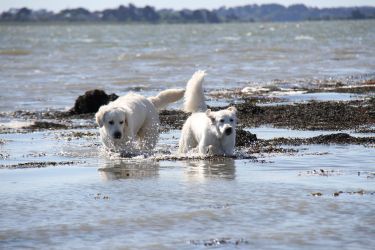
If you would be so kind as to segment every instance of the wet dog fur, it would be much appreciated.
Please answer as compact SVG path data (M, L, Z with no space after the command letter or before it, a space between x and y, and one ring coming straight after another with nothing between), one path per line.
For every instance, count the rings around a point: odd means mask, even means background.
M158 110L164 107L168 104L176 101L182 98L185 91L182 89L169 89L159 93L157 96L147 98L141 95L134 93L130 93L115 100L106 105L100 107L95 116L99 128L101 139L106 148L128 154L136 154L150 152L155 146L157 142L159 134L159 128L160 124Z
M187 84L185 95L184 108L184 112L192 112L192 114L186 121L183 126L179 143L178 154L184 154L190 151L198 151L199 154L210 155L232 156L234 151L235 143L237 119L236 114L237 111L235 107L229 107L229 108L214 112L207 108L205 101L203 89L203 83L205 75L205 71L196 71Z

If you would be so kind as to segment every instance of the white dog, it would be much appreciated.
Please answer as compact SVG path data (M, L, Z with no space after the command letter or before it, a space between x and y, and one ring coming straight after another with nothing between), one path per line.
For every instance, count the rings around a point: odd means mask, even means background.
M131 93L121 97L110 103L101 107L95 115L97 124L99 125L101 138L103 143L107 148L127 154L138 154L142 152L148 152L154 148L157 142L159 134L159 117L158 110L164 107L168 104L177 101L183 97L185 90L181 89L169 89L159 93L156 97L151 97L147 98L139 94Z
M207 108L205 101L202 84L205 76L205 71L196 71L187 84L185 95L184 111L193 113L187 120L183 126L181 137L179 143L179 153L186 153L192 149L197 148L200 154L219 155L232 156L235 147L236 127L237 120L236 115L237 111L235 107L230 107L224 110L214 112Z

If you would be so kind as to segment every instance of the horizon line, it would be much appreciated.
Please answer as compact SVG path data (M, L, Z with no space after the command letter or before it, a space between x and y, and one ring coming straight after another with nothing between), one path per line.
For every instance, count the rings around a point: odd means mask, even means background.
M0 13L6 12L12 10L18 10L24 8L29 9L33 11L46 10L44 11L59 12L65 10L74 9L78 9L80 8L88 10L91 12L101 11L111 9L117 9L122 6L127 7L132 5L138 8L151 7L157 10L172 10L176 11L189 10L203 10L203 9L211 11L216 10L223 8L233 8L249 6L258 6L273 5L277 5L282 6L286 8L297 5L302 5L308 8L317 9L324 9L347 8L359 8L368 7L375 8L375 4L373 5L362 5L340 6L322 7L314 6L310 6L302 3L298 3L287 5L282 4L278 3L250 4L241 5L233 6L228 6L224 5L216 8L179 8L181 9L174 8L170 8L166 7L158 8L152 5L148 5L148 4L141 6L132 3L126 4L128 5L122 4L112 7L108 7L101 9L96 9L94 10L87 7L80 6L63 8L56 10L45 8L33 8L25 6L21 7L11 7L6 10L0 10Z

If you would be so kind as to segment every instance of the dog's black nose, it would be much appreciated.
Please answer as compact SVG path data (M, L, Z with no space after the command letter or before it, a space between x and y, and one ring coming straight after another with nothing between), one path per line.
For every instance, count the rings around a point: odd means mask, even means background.
M225 129L225 133L226 135L230 135L232 132L232 128L230 127Z
M113 136L115 139L120 139L122 135L121 132L118 131L114 133Z

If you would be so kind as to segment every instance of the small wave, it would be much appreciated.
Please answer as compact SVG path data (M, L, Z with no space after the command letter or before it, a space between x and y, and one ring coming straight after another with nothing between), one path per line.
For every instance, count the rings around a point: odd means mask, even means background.
M222 37L221 40L230 41L236 41L240 40L240 37L228 36L224 37Z
M261 93L270 92L271 90L270 88L260 87L262 86L257 86L251 87L249 86L244 88L240 91L243 93Z
M44 73L44 71L37 69L32 71L34 75L35 74L36 75Z
M302 35L299 36L297 36L293 39L296 40L314 40L316 39L310 36Z
M93 43L97 40L89 38L88 38L84 38L82 39L78 39L78 42L85 43Z
M122 152L113 152L102 148L101 154L107 157L112 160L122 161L122 163L126 162L134 164L134 161L142 162L143 165L146 162L173 161L198 160L203 160L219 162L224 161L228 159L241 159L256 160L255 157L239 150L232 156L203 155L195 152L190 152L187 154L180 154L174 153L169 151L157 152L156 151L147 153L141 152L138 154Z
M176 58L176 55L175 55L171 53L157 52L146 53L148 52L144 53L137 53L134 55L133 55L132 59L145 60L172 60Z
M5 129L20 129L25 127L30 126L35 123L32 121L20 121L16 120L14 121L4 122L0 122L0 130Z
M282 91L275 91L269 96L290 96L306 94L308 92L304 90L285 89L280 90Z

